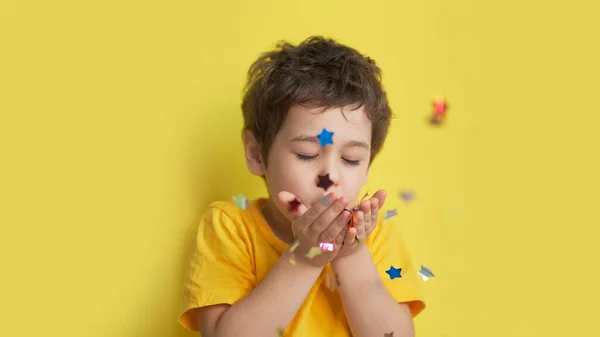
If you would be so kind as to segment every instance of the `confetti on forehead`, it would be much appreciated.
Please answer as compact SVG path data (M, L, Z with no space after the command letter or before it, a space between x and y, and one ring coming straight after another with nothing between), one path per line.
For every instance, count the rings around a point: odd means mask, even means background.
M323 128L321 132L317 137L319 139L321 147L323 147L329 144L333 144L332 137L334 134L334 132L329 132L327 129Z
M317 183L317 187L323 188L326 192L334 183L331 180L329 176L329 173L326 174L322 176L320 175L318 175L317 179L318 179Z

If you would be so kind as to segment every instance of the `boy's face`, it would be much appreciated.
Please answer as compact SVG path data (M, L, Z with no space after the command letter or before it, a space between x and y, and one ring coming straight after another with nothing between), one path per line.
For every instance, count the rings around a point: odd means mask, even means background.
M290 110L269 151L268 166L263 173L266 177L267 187L270 197L281 213L287 215L288 205L283 204L277 197L278 192L286 191L296 195L309 208L330 192L334 192L339 197L344 195L352 207L362 187L367 181L370 156L372 125L363 109L352 110L348 107L331 109L324 112L300 106L294 106ZM333 133L332 144L321 147L318 136L324 128ZM333 184L327 191L317 185L318 175L328 175Z

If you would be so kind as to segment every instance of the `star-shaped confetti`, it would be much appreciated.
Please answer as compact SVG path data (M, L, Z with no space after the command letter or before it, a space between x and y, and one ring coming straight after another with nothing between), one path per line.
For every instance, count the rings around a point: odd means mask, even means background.
M390 332L392 333L384 333L384 337L393 337L394 333L395 332Z
M322 148L328 144L333 144L332 137L334 134L334 132L330 132L324 128L323 128L321 132L317 137L319 140Z
M233 197L233 201L235 202L237 208L241 209L246 210L247 207L249 202L248 201L242 194L238 194L237 196Z
M295 198L295 199L289 202L288 204L289 208L289 212L293 212L298 210L298 208L301 204L300 200L297 199L299 198Z
M307 258L311 259L318 255L319 255L323 252L322 251L320 247L311 247L307 254L306 255Z
M401 272L402 270L402 268L397 269L392 266L391 266L389 270L386 271L386 272L390 277L390 279L401 278L402 278Z
M322 188L326 191L334 184L331 180L329 176L329 173L328 173L324 175L318 175L318 178L317 187L321 187Z
M404 190L406 191L402 191L400 194L401 199L406 203L407 203L411 202L414 198L414 194L412 191Z
M397 210L395 209L391 210L388 210L384 216L384 218L385 220L389 220L393 217L397 215Z
M290 244L289 249L290 252L294 252L294 251L299 245L299 241L298 239L294 239L292 243Z
M320 248L324 251L332 251L334 250L333 243L330 243L323 242L319 243Z
M430 278L435 276L431 270L431 269L428 268L422 265L421 264L421 268L418 272L418 274L422 276L423 280L426 281Z

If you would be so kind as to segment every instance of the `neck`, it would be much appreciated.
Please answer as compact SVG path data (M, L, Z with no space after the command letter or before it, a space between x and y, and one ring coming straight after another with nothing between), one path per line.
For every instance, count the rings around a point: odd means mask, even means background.
M287 243L291 243L293 238L293 234L290 221L278 210L276 206L270 198L267 203L263 206L261 210L264 217L273 232L278 238Z

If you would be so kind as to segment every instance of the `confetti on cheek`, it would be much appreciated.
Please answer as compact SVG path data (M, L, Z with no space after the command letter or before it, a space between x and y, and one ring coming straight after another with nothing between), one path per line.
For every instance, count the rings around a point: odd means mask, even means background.
M384 219L386 220L390 220L392 218L397 215L397 211L398 210L395 209L387 211L385 215L384 214Z
M233 197L233 201L235 202L237 208L240 209L246 210L249 203L249 202L242 194L238 194L238 195Z
M289 202L288 204L289 208L289 212L294 212L298 210L298 208L301 204L301 203L296 197L295 199Z
M422 276L423 280L426 281L430 278L435 276L431 270L431 269L428 268L422 265L421 264L421 268L418 272L418 274Z
M311 259L318 255L322 254L322 251L320 247L311 247L307 254L306 255L307 258Z
M396 278L402 278L401 271L402 273L402 268L394 268L392 265L389 270L386 271L386 272L390 277L392 280Z
M334 132L330 132L324 128L323 128L321 132L317 137L319 139L321 147L323 147L329 144L333 144L332 137L334 134Z
M323 188L326 192L334 183L331 180L329 176L329 173L328 173L324 175L318 175L317 179L318 179L317 183L317 187Z
M324 251L328 251L332 252L334 249L333 243L329 243L321 242L319 245L322 250Z

